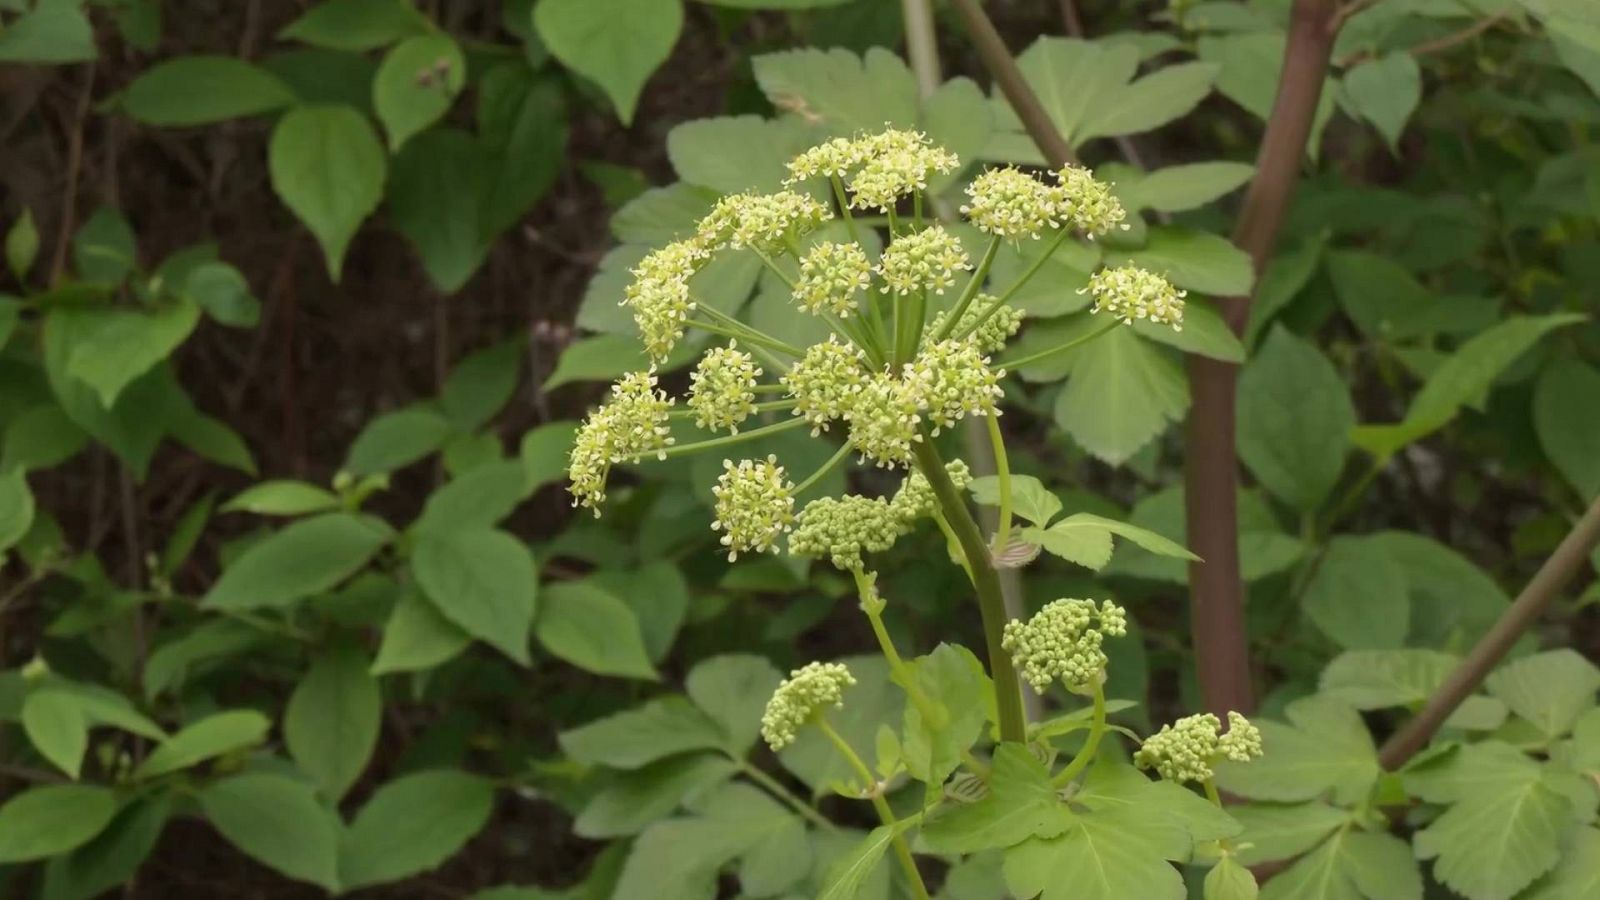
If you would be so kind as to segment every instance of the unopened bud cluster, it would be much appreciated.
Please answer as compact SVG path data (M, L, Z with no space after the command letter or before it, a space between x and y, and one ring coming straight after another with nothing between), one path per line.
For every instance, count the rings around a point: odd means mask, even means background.
M950 333L958 337L965 335L970 331L970 339L985 353L996 353L1004 349L1011 339L1020 330L1024 317L1022 311L1006 304L995 305L995 298L987 294L977 294L973 303L963 314ZM948 319L948 312L939 311L930 322L929 331L934 334L941 334ZM987 317L979 321L980 311L987 311Z
M761 735L774 751L781 750L793 742L801 728L813 721L830 707L843 707L843 691L857 682L844 664L813 662L793 671L777 688L767 704L761 723Z
M931 514L936 503L932 487L921 473L911 473L891 499L846 495L838 498L824 497L807 504L801 511L789 540L790 552L799 556L826 558L840 570L861 572L865 569L864 555L888 551L900 537L910 533L919 519ZM946 465L946 471L958 489L964 489L971 481L970 470L963 460L954 460Z
M1084 694L1103 681L1108 660L1102 648L1105 636L1122 636L1126 634L1126 614L1122 608L1108 600L1097 606L1091 599L1059 599L1045 606L1025 623L1017 620L1006 623L1001 646L1011 654L1023 677L1038 692L1042 692L1058 679L1071 691Z
M1263 752L1260 731L1238 712L1228 712L1229 727L1226 733L1220 733L1221 722L1214 714L1206 713L1187 717L1165 726L1156 734L1146 739L1135 755L1135 762L1140 768L1155 769L1162 778L1175 782L1208 781L1214 776L1213 766L1220 760L1229 760L1242 763L1261 756Z

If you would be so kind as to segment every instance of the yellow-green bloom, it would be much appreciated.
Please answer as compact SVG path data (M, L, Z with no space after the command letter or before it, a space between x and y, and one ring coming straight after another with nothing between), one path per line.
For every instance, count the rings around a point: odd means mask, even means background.
M763 461L742 460L736 466L732 461L724 460L724 471L713 488L716 518L711 525L714 530L723 532L720 543L729 549L729 561L735 561L740 552L773 552L780 537L789 530L794 520L794 485L786 479L784 467L777 464L776 457L770 455Z
M1092 276L1087 286L1078 292L1093 297L1093 313L1105 311L1128 325L1139 319L1171 326L1174 331L1181 331L1185 305L1186 291L1178 290L1163 276L1135 266L1124 266L1113 269L1103 269Z
M923 439L918 429L921 421L921 400L915 388L889 372L879 372L868 378L854 397L846 417L849 423L848 442L863 458L882 468L908 467L913 461L913 445Z
M812 435L827 429L832 421L845 417L853 407L868 378L861 350L841 342L831 333L827 340L811 346L780 380L797 402L795 414L803 417L813 426Z
M777 254L786 251L788 241L802 237L833 216L828 208L810 196L786 190L771 194L741 193L722 198L701 222L697 232L697 241L709 249L750 247L767 254Z
M1007 305L1000 305L969 336L984 353L996 353L1005 348L1010 339L1020 330L1024 317L1023 311ZM995 298L990 295L979 293L964 314L951 334L961 334L976 318L982 310L987 310ZM948 311L939 311L931 321L929 327L930 333L939 333L948 317Z
M954 285L957 272L971 269L969 258L958 239L938 225L895 239L882 254L877 271L884 281L886 290L903 295L922 290L940 294Z
M849 182L854 207L889 212L899 200L915 191L926 190L931 174L953 172L960 165L957 157L942 148L932 145L924 134L914 131L889 129L857 140L863 161Z
M695 414L697 427L712 430L728 430L737 434L738 425L757 410L754 389L762 371L754 362L751 355L737 349L736 342L731 342L727 347L711 349L704 355L691 376L691 384L687 405Z
M606 482L611 465L626 461L637 462L645 456L653 454L663 458L665 449L673 443L668 417L674 401L656 387L657 380L653 370L628 374L613 385L609 401L593 412L580 427L569 457L569 493L574 497L574 505L593 509L598 518L600 504L604 503Z
M937 506L937 498L927 478L920 472L914 471L905 478L890 502L893 512L901 520L903 527L910 528L915 521L925 516L931 515ZM963 491L971 484L973 477L969 467L963 460L955 459L945 464L945 470L958 491Z
M1096 179L1090 169L1070 164L1058 171L1057 212L1056 217L1082 232L1091 239L1117 229L1126 230L1126 210L1111 191L1111 186Z
M795 290L795 297L801 308L814 315L829 312L842 318L848 317L855 307L858 295L871 285L871 264L861 247L854 243L820 242L811 248L800 261L800 277Z
M647 352L657 362L664 360L684 334L686 320L695 307L690 295L688 281L707 258L707 253L697 242L685 240L673 243L650 253L632 270L635 279L625 290L622 304L631 308Z
M791 176L785 182L789 185L815 177L845 177L864 161L869 149L859 140L843 138L834 138L801 153L787 164Z
M1059 227L1057 217L1060 211L1058 191L1020 170L1009 167L989 169L975 178L966 190L971 200L960 209L976 227L988 234L1014 239L1037 238L1042 231Z
M934 427L933 434L938 434L968 414L981 415L999 414L995 403L1003 394L998 382L1006 372L991 370L988 360L971 340L948 339L924 347L915 360L905 365L904 380L916 397L920 408Z
M830 707L843 707L843 691L857 682L844 664L812 662L801 668L792 671L789 678L780 683L768 703L762 718L761 735L775 752L794 742L800 728L812 722Z

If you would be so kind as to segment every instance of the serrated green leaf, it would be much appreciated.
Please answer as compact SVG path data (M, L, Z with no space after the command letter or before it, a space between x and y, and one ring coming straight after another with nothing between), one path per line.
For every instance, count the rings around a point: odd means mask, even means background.
M1249 257L1223 237L1207 232L1175 226L1154 226L1149 229L1148 239L1142 248L1120 252L1108 251L1107 265L1135 265L1164 275L1176 286L1202 293L1223 296L1246 295L1255 280Z
M528 642L537 608L538 582L533 558L521 541L505 532L487 528L471 528L448 532L425 531L418 535L412 558L412 569L423 592L444 618L525 666L529 662Z
M921 839L929 849L939 853L968 853L1007 848L1032 838L1053 838L1074 827L1075 817L1061 800L1044 766L1023 744L1002 744L995 752L989 780L989 795L972 804L951 803L925 821Z
M918 824L918 817L909 817L898 820L893 826L881 826L875 829L848 854L835 862L817 900L857 900L867 879L878 867L887 850L898 836Z
M1533 398L1533 414L1536 433L1547 457L1578 493L1585 498L1600 495L1600 417L1572 415L1591 397L1600 395L1600 371L1573 356L1562 356L1553 360L1539 378Z
M1109 464L1121 464L1184 415L1189 403L1187 383L1177 364L1128 330L1117 328L1077 350L1071 375L1055 406L1055 419L1084 449Z
M1451 806L1413 839L1418 858L1435 859L1433 873L1438 881L1473 900L1511 897L1555 866L1561 855L1560 846L1572 823L1570 801L1536 776L1519 784L1506 783L1496 790L1480 792Z
M1208 872L1204 880L1203 891L1204 900L1256 900L1259 894L1259 888L1253 874L1231 856L1225 856Z
M599 674L650 680L659 678L646 653L637 618L628 605L595 585L584 582L559 582L547 587L542 594L539 615L534 625L534 633L545 650L578 667Z
M1489 676L1486 683L1489 692L1504 702L1514 713L1533 724L1545 736L1552 739L1567 733L1581 713L1595 704L1595 693L1600 690L1600 668L1574 650L1560 649L1532 655L1504 664Z
M299 768L316 782L324 798L335 806L360 776L376 746L380 727L381 698L377 682L369 672L370 662L363 651L345 643L318 654L291 695L284 716L283 729L287 749Z
M1404 644L1409 624L1409 590L1404 571L1381 545L1360 537L1340 536L1330 541L1314 573L1306 585L1301 604L1309 619L1327 636L1345 649L1394 649Z
M584 763L623 769L636 769L669 756L696 750L720 750L728 739L707 715L682 697L671 696L596 720L580 727L562 732L558 737L561 748L570 757Z
M1292 725L1269 720L1257 721L1268 754L1247 764L1223 762L1216 765L1216 782L1221 788L1247 798L1284 802L1311 800L1330 793L1335 802L1350 803L1364 797L1379 775L1376 750L1359 713L1341 701L1324 695L1314 695L1291 703L1285 710Z
M70 851L94 838L112 820L117 808L115 796L109 788L85 785L46 785L22 791L0 806L0 864L23 862L49 857Z
M364 566L390 539L380 521L339 511L296 522L254 544L229 565L202 601L207 607L243 610L285 606L318 592L332 588Z
M1318 801L1294 804L1249 803L1230 807L1229 812L1242 826L1237 843L1245 846L1238 854L1239 862L1251 866L1266 862L1291 859L1315 846L1336 829L1352 821L1351 812Z
M1014 474L1010 476L1013 512L1018 516L1042 528L1062 509L1062 502L1045 487L1039 479L1032 476ZM1000 506L1000 483L997 476L981 476L972 480L968 489L977 503L988 506Z
M733 762L719 754L703 753L668 757L640 769L619 773L614 780L587 800L573 823L574 834L593 839L611 838L636 834L652 823L666 817L688 799L729 778L738 769Z
M451 432L448 421L435 411L421 407L411 407L378 416L367 423L350 447L343 468L354 475L384 474L409 465L438 450Z
M232 710L213 714L183 728L154 749L133 772L133 779L149 779L184 769L209 759L257 744L264 740L271 726L270 720L254 710Z
M685 690L694 704L722 729L727 738L727 750L737 758L746 754L759 736L762 715L766 705L782 678L782 674L764 657L745 654L728 654L709 658L696 664L685 680Z

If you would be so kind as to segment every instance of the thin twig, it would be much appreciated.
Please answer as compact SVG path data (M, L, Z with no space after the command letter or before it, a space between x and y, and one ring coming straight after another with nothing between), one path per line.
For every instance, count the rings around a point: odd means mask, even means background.
M1414 45L1405 51L1416 58L1445 51L1467 42L1488 31L1511 18L1509 12L1502 11L1478 20L1471 25L1452 33ZM1337 64L1342 68L1356 65L1374 58L1372 51L1363 51L1339 60Z
M1049 116L1038 97L1029 85L997 30L976 0L952 0L961 15L975 47L994 80L1032 139L1052 166L1060 167L1077 161L1073 150Z
M57 238L47 283L54 287L65 272L68 248L77 222L75 213L83 159L84 133L93 92L96 64L92 61L84 66L83 86L75 112L70 133L66 166L66 181L61 202L60 220Z

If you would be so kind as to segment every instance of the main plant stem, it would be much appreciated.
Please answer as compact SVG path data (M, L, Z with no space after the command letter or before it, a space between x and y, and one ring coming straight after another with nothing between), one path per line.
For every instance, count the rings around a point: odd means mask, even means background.
M917 466L930 483L939 505L959 544L978 597L990 672L995 692L1001 740L1007 742L1026 742L1026 722L1020 685L1010 657L1002 646L1003 629L1007 618L999 577L981 532L968 506L946 471L944 462L928 437L914 444Z
M1192 402L1186 426L1186 532L1190 548L1202 560L1189 564L1193 637L1201 690L1207 710L1221 717L1231 710L1251 712L1255 704L1251 675L1238 544L1238 467L1235 441L1237 365L1190 354L1188 364ZM1294 0L1278 90L1257 158L1257 172L1245 199L1231 239L1250 256L1258 280L1270 257L1300 173L1328 68L1337 28L1337 0ZM1244 335L1251 296L1219 298L1219 311L1235 335Z

